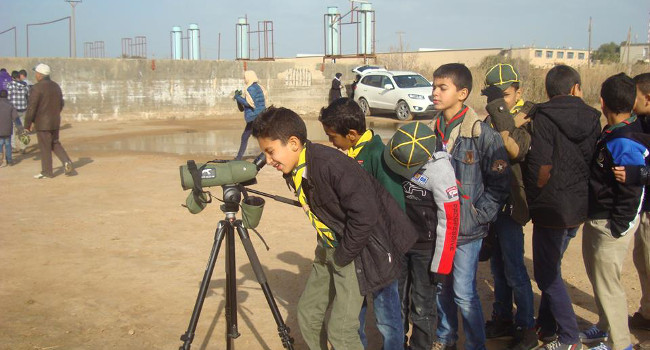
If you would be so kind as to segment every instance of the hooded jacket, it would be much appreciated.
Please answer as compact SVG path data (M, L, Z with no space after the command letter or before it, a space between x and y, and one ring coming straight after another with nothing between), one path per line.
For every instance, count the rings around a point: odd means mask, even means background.
M630 184L645 185L645 193L643 202L642 211L646 212L650 211L650 166L645 165L641 166L634 166L630 165L625 166L626 178L626 184ZM638 119L642 127L643 133L635 132L628 136L644 144L648 144L650 140L650 115L638 115Z
M596 143L600 134L600 112L584 103L578 96L556 96L547 102L538 105L531 111L532 127L531 147L527 155L526 170L524 174L524 181L529 210L533 223L542 227L563 229L577 227L587 219L588 199L589 167L594 154Z
M641 207L644 194L644 186L638 185L622 184L615 180L614 174L611 169L615 166L642 166L646 164L645 158L649 155L646 146L628 137L628 133L643 132L638 119L631 123L612 130L606 127L596 145L596 152L590 166L589 197L589 211L588 215L590 219L609 219L611 235L617 238L626 235L634 227Z
M354 262L361 294L366 295L382 288L391 283L398 277L400 269L399 256L405 253L417 239L417 234L406 214L384 187L366 171L359 166L355 160L333 148L307 142L306 147L306 178L302 184L310 209L322 223L336 233L338 243L334 256L336 264L343 266Z
M433 257L431 263L430 271L439 274L448 274L452 271L453 259L455 254L460 224L460 204L454 171L450 161L450 156L445 152L435 152L429 160L415 174L411 179L403 181L403 188L406 202L407 214L416 227L419 237L412 249L425 250L433 250Z

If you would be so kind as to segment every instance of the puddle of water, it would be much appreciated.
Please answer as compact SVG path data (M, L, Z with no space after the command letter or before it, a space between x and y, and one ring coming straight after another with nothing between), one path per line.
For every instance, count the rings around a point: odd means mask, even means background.
M86 144L70 146L70 151L110 151L133 152L162 153L168 153L182 155L205 155L221 157L234 157L239 149L241 130L211 130L211 131L157 135L148 135L127 137L101 144ZM385 121L368 121L368 127L373 129L375 133L381 136L384 142L388 141L401 124L389 120ZM328 139L322 128L321 123L316 120L305 120L310 141L327 142ZM250 137L245 156L255 156L260 153L259 147L255 139Z

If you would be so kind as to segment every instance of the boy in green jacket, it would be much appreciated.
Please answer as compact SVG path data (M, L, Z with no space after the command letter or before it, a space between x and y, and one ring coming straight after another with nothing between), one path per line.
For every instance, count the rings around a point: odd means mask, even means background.
M330 141L337 148L347 152L348 156L356 160L360 166L373 176L391 195L403 210L405 206L401 178L390 170L383 159L383 153L385 146L379 135L374 135L372 130L366 129L365 116L358 104L351 99L341 98L334 101L326 108L322 109L319 118ZM398 281L396 280L387 286L373 293L373 307L376 318L376 324L383 338L383 349L399 349L403 347L404 337L404 328L402 324L401 308L398 290ZM363 345L367 348L367 341L364 330L365 322L366 302L365 299L359 316L360 324L359 332Z

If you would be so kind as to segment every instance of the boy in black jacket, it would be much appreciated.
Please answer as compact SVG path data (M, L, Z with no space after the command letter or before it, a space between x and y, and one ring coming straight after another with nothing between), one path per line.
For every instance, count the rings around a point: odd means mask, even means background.
M599 336L606 336L604 332L609 330L610 339L614 350L632 349L627 321L627 302L624 290L620 280L623 265L631 239L638 225L644 189L642 185L627 185L617 182L611 169L616 165L629 166L644 166L648 150L644 145L630 138L631 133L642 132L641 125L632 111L635 99L635 85L633 80L623 73L607 78L602 85L601 92L602 109L608 123L601 135L596 146L596 154L590 166L589 197L589 220L584 224L582 245L583 257L588 277L593 287L599 318L598 324L585 332L583 341L588 341ZM601 343L599 349L606 350L610 348Z
M639 227L634 237L633 261L638 273L642 292L639 310L629 317L628 322L630 329L639 329L650 330L650 196L648 192L650 188L650 166L619 166L613 169L618 182L629 184L645 185L645 195ZM636 100L633 110L643 127L643 131L646 135L650 135L650 73L643 73L634 77L636 88Z
M557 334L557 338L546 345L545 349L566 350L581 349L578 326L572 304L561 275L561 259L571 237L575 237L578 227L587 219L589 167L600 131L600 113L582 101L581 81L577 70L561 64L547 72L545 85L550 101L538 105L531 113L532 125L531 145L527 157L527 166L524 175L525 190L533 225L533 259L535 279L542 294L537 322L542 340L549 341Z
M267 163L283 173L288 183L295 191L302 206L317 232L317 245L312 270L298 304L298 321L303 337L310 349L328 349L328 340L335 349L363 349L358 332L359 326L359 317L363 296L385 287L396 279L400 269L398 256L405 253L418 237L409 220L389 193L351 158L333 148L308 142L305 123L296 113L288 109L270 107L255 120L252 131L267 159ZM325 313L330 305L331 309L329 325L325 331Z

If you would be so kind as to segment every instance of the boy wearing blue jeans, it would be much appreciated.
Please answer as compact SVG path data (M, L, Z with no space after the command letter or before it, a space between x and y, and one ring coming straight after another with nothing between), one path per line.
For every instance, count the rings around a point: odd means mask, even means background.
M12 165L12 155L11 136L13 133L14 123L18 117L17 111L7 99L8 94L7 90L0 90L0 152L5 156L0 159L0 165L2 165L3 159L7 161L7 165Z
M487 339L513 335L514 339L507 348L511 350L529 350L537 347L537 335L535 329L533 293L531 282L524 261L524 238L523 227L529 219L528 208L525 196L521 167L530 146L530 120L526 117L534 105L521 99L522 92L520 75L513 65L500 63L489 69L486 75L486 87L481 93L487 97L487 110L490 123L501 135L510 160L512 174L511 191L508 201L498 215L497 219L491 228L495 241L490 262L491 270L494 281L494 299L492 317L486 324L486 335ZM513 322L513 298L516 305L516 313Z
M464 348L469 350L485 349L485 334L483 314L476 286L476 273L478 266L478 257L483 237L487 235L489 224L494 221L505 203L510 191L510 168L502 137L470 108L464 104L472 88L472 75L468 68L461 64L452 63L440 66L433 74L434 83L432 101L437 113L430 125L436 134L438 150L443 150L450 154L452 164L459 187L461 216L461 222L456 253L453 262L451 274L439 277L442 281L438 286L437 306L438 312L437 340L432 349L456 349L458 322L457 314L459 308L462 316L465 341Z
M365 115L357 103L351 99L345 98L335 99L327 108L322 108L319 119L330 141L335 147L346 152L348 156L356 160L359 165L376 179L388 191L404 211L404 199L400 178L388 168L382 157L385 146L379 135L374 135L373 131L366 128ZM404 339L404 329L402 325L402 321L397 279L385 287L372 293L373 299L373 308L376 319L376 324L383 338L383 350L401 349ZM359 334L363 344L367 349L367 339L365 333L365 319L367 307L367 302L364 298L362 309L359 317L360 323Z
M537 105L530 117L533 130L530 149L527 155L527 166L524 176L526 195L533 224L533 259L535 280L542 293L537 322L540 337L551 341L542 349L566 350L582 349L575 313L561 273L561 261L569 239L575 236L579 226L587 219L589 168L600 131L600 113L582 101L581 79L576 69L563 65L558 65L547 72L545 84L549 101Z

